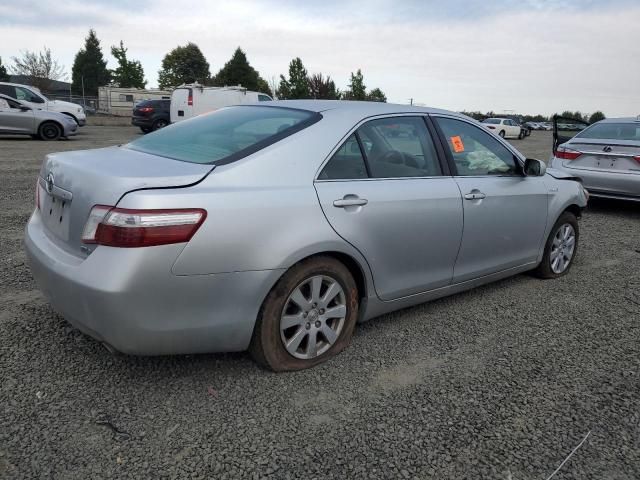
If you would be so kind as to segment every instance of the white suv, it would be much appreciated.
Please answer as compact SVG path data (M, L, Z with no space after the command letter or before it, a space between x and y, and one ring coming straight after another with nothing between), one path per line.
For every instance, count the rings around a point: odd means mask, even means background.
M80 127L86 125L86 116L82 106L74 103L63 101L47 99L36 87L25 85L4 82L0 82L0 94L3 94L26 103L35 109L62 113L73 118Z

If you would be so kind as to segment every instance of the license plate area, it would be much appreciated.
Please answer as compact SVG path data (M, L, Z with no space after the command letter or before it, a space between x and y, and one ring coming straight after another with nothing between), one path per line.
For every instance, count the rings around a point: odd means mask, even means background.
M41 204L40 209L43 222L50 231L63 240L68 240L70 219L71 215L71 201L61 199L45 192L41 199Z

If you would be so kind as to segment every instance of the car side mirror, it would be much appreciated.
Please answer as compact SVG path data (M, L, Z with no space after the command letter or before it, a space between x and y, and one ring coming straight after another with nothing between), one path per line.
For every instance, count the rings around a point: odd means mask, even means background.
M20 108L21 112L22 110L23 112L32 110L32 108L24 105L21 105Z
M524 172L526 176L544 176L546 172L546 165L543 161L536 159L530 158L526 158L524 165Z

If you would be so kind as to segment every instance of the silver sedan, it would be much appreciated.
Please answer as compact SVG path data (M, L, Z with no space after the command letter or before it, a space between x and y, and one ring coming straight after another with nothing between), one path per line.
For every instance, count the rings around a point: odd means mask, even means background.
M34 109L30 106L20 101L7 96L0 94L0 134L19 135L27 135L44 140L56 140L60 138L72 136L77 133L78 124L73 118L63 114L55 112Z
M551 162L553 167L568 174L580 177L591 195L601 197L640 201L640 116L635 118L613 118L600 121L586 128L570 139L560 139L561 144L557 147Z
M249 350L260 364L277 371L311 367L335 355L348 345L357 322L533 269L542 278L553 278L566 274L575 258L579 240L578 216L587 203L586 193L575 177L548 169L540 160L526 159L507 143L467 117L449 111L380 103L328 101L284 101L225 108L169 127L118 147L51 154L45 159L38 179L36 208L27 226L25 244L34 276L56 310L83 331L119 351L146 355Z

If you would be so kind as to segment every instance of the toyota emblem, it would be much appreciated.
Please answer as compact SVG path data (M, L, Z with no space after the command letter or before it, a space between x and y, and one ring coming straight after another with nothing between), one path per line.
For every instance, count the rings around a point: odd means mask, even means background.
M608 152L607 153L612 151L612 147L610 146L605 146L603 149L604 152Z
M52 193L54 186L54 175L51 173L49 173L46 178L46 191L50 194Z

